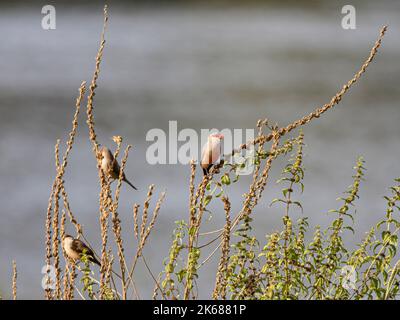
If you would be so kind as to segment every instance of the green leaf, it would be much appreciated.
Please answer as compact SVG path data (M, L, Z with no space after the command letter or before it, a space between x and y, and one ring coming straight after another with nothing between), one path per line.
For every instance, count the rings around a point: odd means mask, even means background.
M207 206L210 202L212 200L212 196L211 195L207 195L204 200L204 206Z
M228 174L226 174L222 176L221 179L221 183L226 185L230 185L231 181L230 182L230 178Z

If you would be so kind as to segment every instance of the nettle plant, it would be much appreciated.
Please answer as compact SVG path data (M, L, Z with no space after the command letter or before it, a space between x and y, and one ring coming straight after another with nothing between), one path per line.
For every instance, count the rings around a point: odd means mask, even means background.
M400 179L389 191L386 214L368 233L365 238L346 243L342 236L353 233L353 215L364 173L364 162L362 158L357 159L352 184L340 200L339 208L331 211L332 223L327 227L310 227L306 216L294 222L291 214L294 207L303 209L300 201L303 188L304 166L303 159L304 135L300 128L316 119L338 104L354 83L358 81L375 56L386 31L385 26L361 68L329 102L306 116L283 127L273 125L267 120L258 120L258 133L255 139L244 144L227 155L203 177L195 162L190 163L188 218L176 222L169 251L166 255L161 272L157 275L145 258L145 248L158 217L165 193L161 194L151 210L155 185L150 185L142 206L136 203L132 204L133 226L123 226L119 217L120 189L128 159L129 145L125 150L117 183L112 186L110 180L101 170L101 154L94 123L94 99L105 42L104 36L108 19L106 6L104 12L104 25L93 77L88 90L86 114L90 140L97 165L100 190L98 217L102 242L100 247L91 245L70 204L64 180L69 155L76 137L80 106L86 91L86 83L82 82L77 100L72 129L67 140L65 152L60 160L60 140L55 144L56 175L51 191L46 218L46 264L55 268L54 277L48 277L44 295L48 299L118 299L141 298L134 278L137 263L143 263L154 284L152 299L198 299L199 270L212 259L220 258L216 269L214 289L208 294L211 299L394 299L398 297L400 265L397 254L399 223ZM264 192L268 187L271 168L276 159L287 155L289 159L278 182L282 187L281 197L273 200L271 206L283 210L281 230L268 234L263 242L254 236L252 223L254 209L263 199ZM76 238L82 239L93 252L100 248L97 258L101 265L99 272L94 274L89 258L83 253L79 262L70 260L61 246L66 228L75 227ZM239 208L233 208L227 190L240 183L240 170L250 163L254 168L248 190L244 195ZM223 210L214 213L225 217L225 224L213 232L202 232L210 205L221 201ZM122 227L131 228L137 241L132 245L122 237ZM231 157L239 156L254 146L254 153L246 153L243 162L226 161ZM117 135L114 139L116 144L115 159L119 157L123 139ZM13 293L16 299L16 268L14 264ZM134 252L133 260L129 264L126 252ZM349 249L356 241L360 242L355 249Z

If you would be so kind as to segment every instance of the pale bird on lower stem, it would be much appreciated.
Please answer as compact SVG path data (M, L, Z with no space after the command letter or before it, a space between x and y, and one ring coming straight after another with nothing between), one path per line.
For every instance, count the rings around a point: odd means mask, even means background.
M207 142L204 146L202 150L202 155L200 164L203 170L204 175L208 175L209 171L216 163L220 158L222 153L221 150L221 143L224 138L223 134L219 133L217 133L209 135Z

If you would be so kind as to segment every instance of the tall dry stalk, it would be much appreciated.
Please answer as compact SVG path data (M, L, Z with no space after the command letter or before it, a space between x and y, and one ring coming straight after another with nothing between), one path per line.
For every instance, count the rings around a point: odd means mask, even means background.
M13 269L12 286L13 300L17 300L17 267L15 259L12 264L13 264Z
M46 263L49 267L51 264L51 260L53 257L53 264L55 271L55 289L54 296L50 289L45 289L45 296L48 300L53 298L60 299L61 297L61 274L59 254L60 240L59 221L60 199L60 195L64 189L64 183L63 179L66 169L69 155L73 146L78 126L78 119L81 102L85 93L86 83L82 81L77 99L76 98L75 111L72 123L72 128L69 134L69 137L66 143L66 149L60 162L59 152L60 146L60 140L57 140L55 148L56 172L57 172L50 195L46 218ZM66 200L65 205L69 208L67 200Z
M157 200L156 205L152 213L152 216L150 221L147 225L150 202L154 191L155 186L150 184L148 191L147 196L144 202L141 223L139 233L139 227L137 221L139 219L137 218L139 205L135 204L134 209L134 214L135 234L137 235L138 245L135 255L132 262L129 274L129 278L132 279L134 274L135 269L139 258L142 257L143 259L143 250L150 235L154 227L162 204L165 198L165 192L161 193L161 197ZM129 285L132 281L127 283L126 290Z
M227 276L226 276L228 269L229 258L230 248L230 236L231 228L230 213L231 205L229 200L227 197L223 197L222 200L224 204L224 208L226 217L224 229L222 238L221 255L220 260L218 266L215 285L212 297L215 300L219 298L219 297L224 300L226 299L227 283Z

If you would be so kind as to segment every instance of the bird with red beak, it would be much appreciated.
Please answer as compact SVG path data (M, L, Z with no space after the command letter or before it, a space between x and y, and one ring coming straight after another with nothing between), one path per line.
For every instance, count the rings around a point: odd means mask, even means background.
M204 146L202 150L202 155L200 164L203 170L204 175L208 175L209 171L212 167L214 165L215 165L220 158L222 153L221 150L221 143L224 138L223 134L219 133L215 133L208 136L207 142Z

